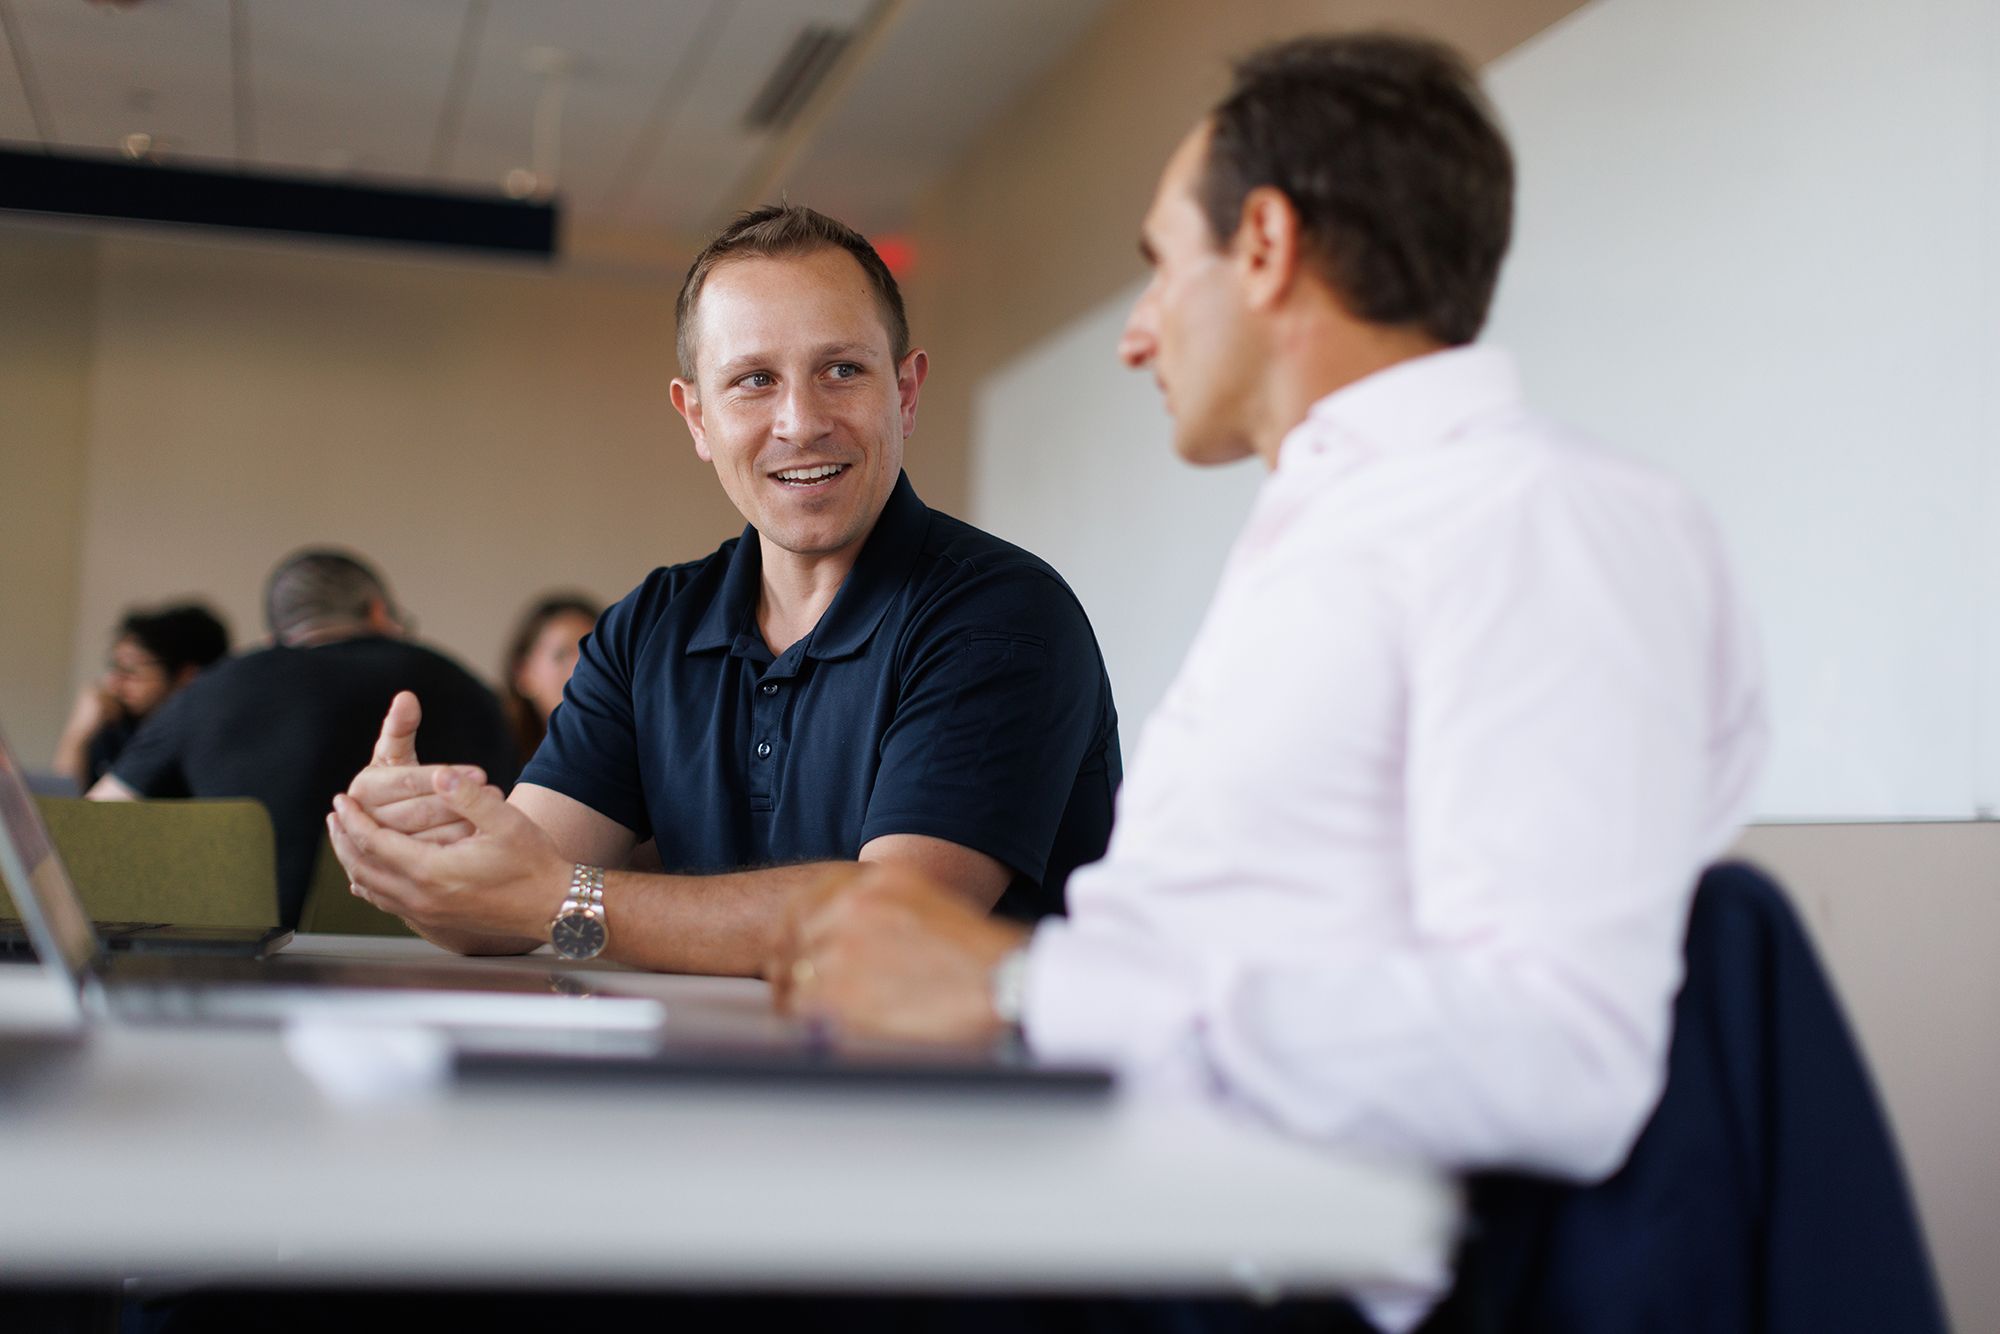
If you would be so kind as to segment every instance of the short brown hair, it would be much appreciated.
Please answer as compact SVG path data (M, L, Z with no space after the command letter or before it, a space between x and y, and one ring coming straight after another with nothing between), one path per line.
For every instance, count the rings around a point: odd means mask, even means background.
M701 251L691 266L676 300L677 354L681 376L693 379L696 365L692 327L701 292L710 273L727 260L749 257L787 257L832 248L845 250L856 260L870 281L889 337L894 361L899 364L908 353L910 338L904 304L896 280L871 243L852 228L812 209L790 204L774 204L741 213Z
M1485 322L1511 232L1514 172L1511 153L1469 66L1451 47L1421 37L1377 32L1294 39L1259 49L1237 65L1232 89L1211 114L1207 162L1195 191L1217 245L1225 245L1239 228L1243 201L1252 189L1268 186L1283 192L1298 212L1309 258L1356 317L1377 324L1416 327L1449 346L1472 342Z

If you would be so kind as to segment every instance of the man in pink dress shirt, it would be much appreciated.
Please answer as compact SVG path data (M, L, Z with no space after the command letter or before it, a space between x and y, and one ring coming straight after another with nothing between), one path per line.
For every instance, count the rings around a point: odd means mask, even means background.
M1119 350L1128 367L1152 370L1175 420L1176 453L1202 466L1255 457L1270 471L1179 675L1140 735L1106 857L1070 881L1070 916L1029 930L990 920L919 876L866 867L799 904L771 974L781 1005L863 1034L968 1042L1017 1030L1037 1056L1112 1062L1141 1094L1211 1100L1292 1133L1460 1169L1509 1166L1589 1180L1616 1169L1660 1093L1686 913L1698 874L1738 830L1765 746L1756 648L1707 515L1680 487L1532 413L1503 351L1477 345L1512 223L1512 158L1469 71L1451 51L1404 36L1362 35L1284 42L1245 60L1229 95L1187 135L1166 166L1141 234L1153 278L1134 306ZM1443 1253L1363 1298L1378 1326L1409 1329L1450 1279Z

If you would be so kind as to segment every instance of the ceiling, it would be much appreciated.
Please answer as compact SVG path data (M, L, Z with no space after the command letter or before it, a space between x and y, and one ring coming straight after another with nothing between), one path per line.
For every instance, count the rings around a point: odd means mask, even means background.
M0 145L89 153L148 152L155 160L498 193L513 176L517 193L550 179L569 219L605 229L656 231L677 241L714 230L734 210L782 191L877 234L906 225L914 200L1095 21L1106 0L518 0L0 0ZM818 26L848 35L819 90L788 125L753 129L745 115L806 30Z

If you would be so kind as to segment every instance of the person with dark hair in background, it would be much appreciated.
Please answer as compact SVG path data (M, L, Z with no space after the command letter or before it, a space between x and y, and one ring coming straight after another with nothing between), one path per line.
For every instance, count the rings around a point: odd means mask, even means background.
M510 783L517 769L508 728L494 694L452 659L410 640L409 618L397 607L381 574L350 552L310 548L284 559L271 574L264 601L273 646L238 656L208 671L157 709L88 797L105 801L176 795L256 798L267 807L275 828L281 924L296 927L321 841L323 812L356 769L368 763L380 718L398 691L421 691L426 704L421 736L431 752L483 768L494 783Z
M562 699L563 692L576 665L580 641L591 631L603 609L595 600L578 593L559 593L543 597L526 610L513 634L502 666L501 699L516 738L518 759L523 766L532 758L546 734L548 719Z
M971 1042L1016 1032L1038 1058L1114 1063L1134 1095L1210 1103L1352 1152L1380 1152L1456 1170L1505 1168L1591 1181L1618 1168L1661 1092L1687 915L1699 872L1739 830L1766 745L1756 641L1707 513L1679 485L1533 413L1504 351L1471 345L1482 327L1510 236L1511 154L1468 67L1448 48L1413 37L1363 34L1289 41L1256 53L1169 159L1140 232L1151 275L1120 340L1122 360L1155 376L1175 422L1175 452L1196 465L1255 458L1269 471L1176 680L1143 730L1106 858L1073 877L1070 916L1029 930L964 911L962 897L901 867L855 867L798 910L770 968L784 1006L851 1034ZM1360 1296L1369 1316L1329 1311L1306 1328L1410 1330L1451 1279L1443 1237L1433 1252Z
M207 605L191 602L125 613L110 650L104 675L81 690L60 739L52 768L85 791L107 772L147 716L205 669L229 654L229 633L226 625Z

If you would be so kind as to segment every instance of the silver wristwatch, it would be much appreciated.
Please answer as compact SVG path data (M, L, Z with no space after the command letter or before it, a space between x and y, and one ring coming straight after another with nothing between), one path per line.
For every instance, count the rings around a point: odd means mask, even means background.
M556 954L566 959L585 960L599 956L608 944L608 932L603 897L605 871L601 868L577 864L573 869L569 895L559 909L550 926L550 940Z

